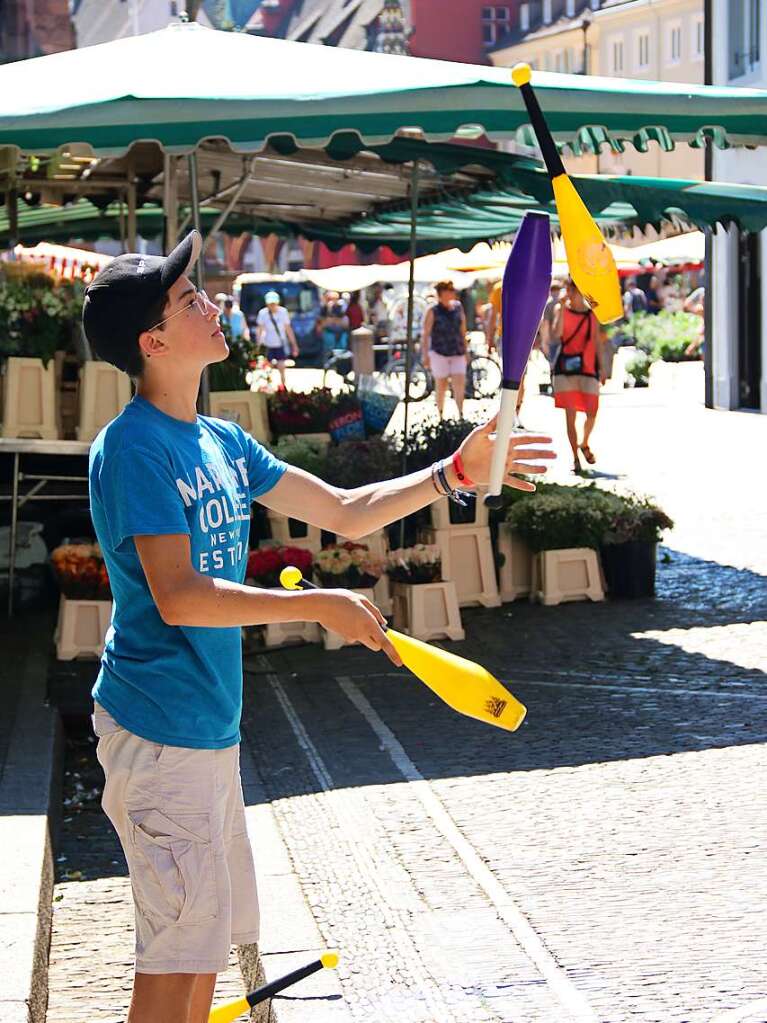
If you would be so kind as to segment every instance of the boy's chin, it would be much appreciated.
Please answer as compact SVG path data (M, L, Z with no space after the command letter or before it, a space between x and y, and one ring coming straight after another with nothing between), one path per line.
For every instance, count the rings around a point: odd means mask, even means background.
M230 349L226 343L224 343L220 351L217 352L210 357L208 364L209 365L225 361L230 353Z

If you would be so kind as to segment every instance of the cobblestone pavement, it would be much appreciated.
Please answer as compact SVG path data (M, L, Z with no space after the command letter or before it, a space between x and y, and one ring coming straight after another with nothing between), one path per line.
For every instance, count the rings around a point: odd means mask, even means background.
M604 484L652 492L678 522L659 568L657 600L543 608L522 602L499 609L464 611L467 642L448 646L487 665L529 706L528 719L513 737L458 716L411 677L361 648L323 654L309 647L254 656L247 661L245 731L304 893L325 941L343 952L340 974L346 1005L355 1020L407 1023L624 1023L764 1023L767 1019L765 957L767 804L762 780L767 763L767 525L761 509L766 490L751 464L767 442L767 418L665 407L651 392L606 399L594 443ZM52 943L49 1023L123 1019L130 984L132 925L124 860L100 810L92 749L84 737L69 749L68 795L80 798L66 811ZM561 450L565 434L547 399L533 399L524 409L527 427L551 429ZM234 966L221 985L241 989Z
M512 737L453 714L424 687L364 650L348 650L318 661L316 650L279 651L251 659L246 677L246 731L305 892L326 941L343 949L342 984L351 1014L358 1020L439 1021L703 1023L715 1020L767 1021L764 847L767 840L767 805L762 778L767 762L767 530L762 509L765 488L750 462L766 438L767 422L757 417L665 408L650 392L607 401L594 443L604 484L651 491L678 521L659 569L658 600L544 608L522 602L496 610L466 611L467 643L453 646L503 677L530 709L521 731ZM542 398L525 411L526 426L552 429L561 449L562 427Z

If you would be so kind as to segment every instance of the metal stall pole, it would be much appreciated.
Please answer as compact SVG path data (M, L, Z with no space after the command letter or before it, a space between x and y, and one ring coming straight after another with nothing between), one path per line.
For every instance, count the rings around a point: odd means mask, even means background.
M201 234L197 157L196 153L191 153L188 157L188 166L191 200L193 226ZM198 400L198 410L203 414L209 414L209 376L207 366L203 371L201 378ZM204 252L201 251L200 256L194 269L194 276L198 290L204 289L204 270L203 266Z
M177 180L177 157L164 152L163 191L163 201L165 225L164 240L164 251L167 256L177 244L178 238L178 203Z
M411 205L410 256L408 294L407 335L405 373L405 399L401 471L402 475L407 475L410 389L412 366L413 344L414 296L414 266L417 250L417 222L419 179L419 162L416 158L413 164L410 187ZM405 526L403 518L400 525L400 547L404 547L404 534Z

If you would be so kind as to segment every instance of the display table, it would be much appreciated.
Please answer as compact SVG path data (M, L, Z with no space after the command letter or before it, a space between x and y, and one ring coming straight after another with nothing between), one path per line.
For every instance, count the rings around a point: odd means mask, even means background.
M47 482L83 483L87 485L87 476L62 475L45 473L28 474L21 471L21 459L23 455L34 455L72 457L87 457L90 449L90 442L48 439L8 438L0 437L0 455L12 455L13 463L10 495L0 495L0 501L11 501L11 515L9 549L8 616L13 615L13 588L15 572L18 513L27 501L88 500L88 491L77 494L41 494ZM20 492L23 484L29 484L29 488L25 493Z

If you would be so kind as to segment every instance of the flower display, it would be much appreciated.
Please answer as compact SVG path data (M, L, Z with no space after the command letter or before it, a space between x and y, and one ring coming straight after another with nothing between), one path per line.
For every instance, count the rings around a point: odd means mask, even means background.
M51 554L51 562L56 580L63 595L69 599L111 600L112 596L106 566L98 544L66 544L55 548Z
M413 584L434 582L441 580L441 548L437 545L418 544L412 547L394 550L389 553L386 564L385 569L392 581Z
M327 388L318 388L310 392L300 392L281 390L269 396L269 414L271 426L275 435L320 432L327 432L330 419L335 407L333 393Z
M310 579L312 574L312 555L310 551L296 547L267 545L251 552L248 558L246 573L246 582L250 584L265 588L276 588L280 586L280 574L283 568L293 566L299 569L305 578Z
M318 578L324 587L359 588L368 588L373 587L384 572L384 562L372 555L366 545L349 542L327 546L315 556L314 565Z

